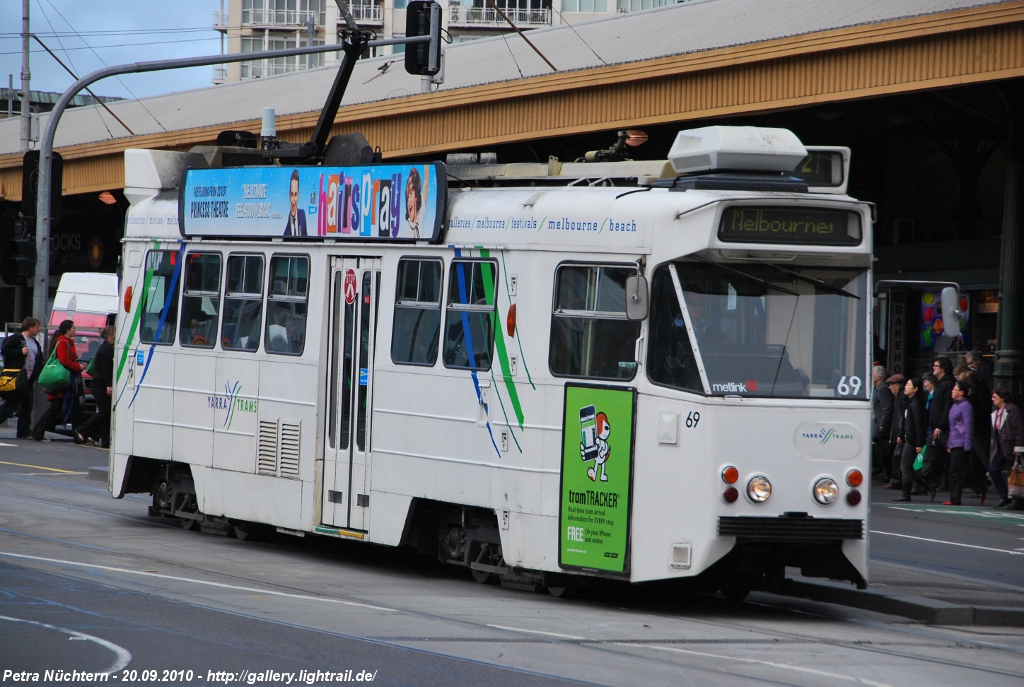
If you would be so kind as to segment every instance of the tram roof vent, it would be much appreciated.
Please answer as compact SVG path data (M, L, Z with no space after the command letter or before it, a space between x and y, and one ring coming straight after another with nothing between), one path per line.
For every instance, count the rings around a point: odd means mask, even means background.
M795 134L784 128L711 126L679 132L668 155L669 160L676 174L688 174L718 171L792 172L807 155L807 150Z

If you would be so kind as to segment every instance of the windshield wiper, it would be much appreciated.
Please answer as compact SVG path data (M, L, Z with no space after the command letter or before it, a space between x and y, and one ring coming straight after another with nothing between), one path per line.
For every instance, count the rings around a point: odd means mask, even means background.
M819 279L807 276L793 270L762 260L756 260L757 263L764 266L787 275L799 281L811 284L828 293L835 295L839 295L860 300L861 297L836 287L834 287Z
M754 282L762 286L767 290L772 289L795 297L799 297L798 293L772 283L741 271L712 261L702 256L693 256L703 262L711 266L716 270L728 273L749 282Z

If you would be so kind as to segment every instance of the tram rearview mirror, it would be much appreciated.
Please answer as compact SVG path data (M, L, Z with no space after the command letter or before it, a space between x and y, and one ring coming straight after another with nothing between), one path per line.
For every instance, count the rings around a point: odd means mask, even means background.
M649 308L648 284L646 278L642 276L632 276L627 278L625 287L626 295L626 309L627 319L633 321L643 320L647 317Z
M942 320L943 328L942 336L953 338L959 337L960 332L959 317L962 313L959 309L959 294L955 287L949 286L944 288L941 293Z

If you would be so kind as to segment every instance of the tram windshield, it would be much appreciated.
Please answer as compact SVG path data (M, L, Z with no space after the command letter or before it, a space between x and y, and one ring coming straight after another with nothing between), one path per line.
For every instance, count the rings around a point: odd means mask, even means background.
M653 276L651 335L648 374L655 383L718 395L829 398L863 401L868 395L866 336L867 278L864 270L786 266L764 262L731 264L686 261L660 267ZM706 374L706 388L699 372L698 356Z

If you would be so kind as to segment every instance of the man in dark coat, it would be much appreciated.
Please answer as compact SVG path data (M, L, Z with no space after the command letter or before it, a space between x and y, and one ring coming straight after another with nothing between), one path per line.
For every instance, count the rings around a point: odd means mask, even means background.
M889 434L889 449L892 461L890 482L887 488L894 489L901 489L901 479L900 462L902 451L902 439L904 414L906 398L904 392L904 386L907 379L901 374L895 374L884 380L893 398L893 402Z
M23 370L18 379L18 388L15 395L0 405L0 424L17 414L18 422L16 434L17 438L28 438L31 433L31 422L34 400L34 387L45 362L41 358L39 345L35 338L39 332L41 323L33 317L27 317L22 323L19 333L13 334L5 339L0 350L4 360L4 368Z
M873 464L877 465L884 477L884 482L889 482L891 478L891 455L889 449L889 436L892 424L893 396L885 382L887 376L885 368L881 366L875 366L872 370L872 376L873 388L871 397L872 419L872 452Z

